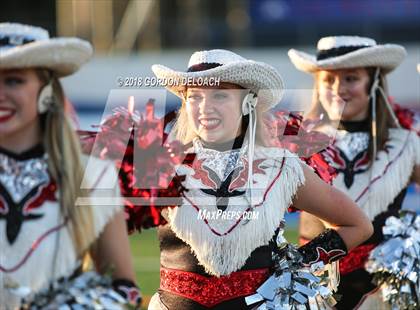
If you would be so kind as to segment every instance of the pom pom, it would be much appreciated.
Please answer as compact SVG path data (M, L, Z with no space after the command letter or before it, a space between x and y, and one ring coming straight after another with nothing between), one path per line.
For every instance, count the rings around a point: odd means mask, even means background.
M307 120L303 121L303 116L285 111L277 111L269 118L265 118L265 124L268 129L270 136L270 141L272 145L287 149L292 152L298 154L302 160L306 162L322 180L331 185L333 180L337 176L337 171L328 162L322 152L328 151L332 142L332 138L327 135L312 129L319 123L319 120ZM295 212L300 210L293 207L289 207L288 212Z
M154 117L154 102L151 98L146 106L146 114L142 115L129 109L119 108L99 126L100 131L96 133L84 133L82 140L83 149L100 158L114 160L119 171L119 181L121 193L124 197L128 228L130 233L136 230L158 226L167 223L161 214L162 209L176 206L181 204L181 196L185 189L182 184L185 177L176 174L176 166L193 160L193 155L185 157L184 153L185 149L183 144L178 141L173 141L169 143L164 142L167 138L164 132L164 121ZM128 137L128 143L124 143L124 137Z
M393 309L405 309L412 310L420 308L420 216L412 211L401 211L399 218L392 216L387 219L383 228L384 242L377 246L370 254L369 259L366 265L366 270L374 275L373 279L374 283L382 289L384 301L390 303Z
M307 309L330 309L336 302L333 296L332 290L329 286L329 277L331 277L327 271L323 271L324 266L323 262L319 262L309 267L305 266L303 257L296 247L290 244L283 242L273 254L274 268L274 273L257 289L257 293L245 298L247 305L257 305L257 309L268 309L277 310L288 309L292 310Z
M42 309L46 310L65 309L94 309L125 309L130 304L128 299L123 296L113 289L111 279L106 276L102 276L94 272L86 272L76 277L70 277L62 278L52 283L49 288L25 298L22 309L35 310Z
M389 98L390 101L394 112L396 117L397 117L398 121L403 128L417 132L418 135L420 135L420 127L419 116L411 110L406 108L401 107L400 105L392 101L392 98Z

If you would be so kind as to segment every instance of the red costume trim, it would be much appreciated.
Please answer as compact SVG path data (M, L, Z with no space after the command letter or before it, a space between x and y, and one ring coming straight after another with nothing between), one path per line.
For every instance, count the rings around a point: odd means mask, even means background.
M212 307L222 302L236 298L249 295L254 294L260 285L268 278L270 273L268 268L249 270L234 272L228 275L219 277L212 276L208 277L191 272L189 272L161 267L160 272L160 289L192 300L206 307Z
M309 265L316 263L320 261L324 262L326 264L331 263L340 258L346 255L345 251L341 249L333 249L329 251L323 248L324 247L318 247L318 245L315 249L317 253L317 257L312 261L309 262Z
M275 183L280 177L282 173L284 164L285 162L285 157L283 157L282 162L280 168L280 170L274 179L268 187L263 196L263 198L262 202L254 206L251 206L246 209L243 213L244 214L249 211L256 207L262 206L266 199L268 194L274 185ZM217 231L212 227L210 225L207 219L206 218L202 219L209 228L211 232L218 236L223 236L228 234L233 231L243 219L242 216L225 232L223 233ZM183 196L198 213L200 209L191 199L190 199L183 193Z
M374 244L368 244L366 245L362 245L355 248L350 251L347 256L343 257L340 261L339 267L340 271L340 274L344 275L349 273L358 269L363 269L366 262L372 249L373 249L378 245Z
M23 213L27 214L32 210L38 208L46 201L57 201L56 196L55 198L55 193L57 189L57 186L55 182L50 182L50 183L46 185L42 185L36 196L32 198L27 202L23 208Z

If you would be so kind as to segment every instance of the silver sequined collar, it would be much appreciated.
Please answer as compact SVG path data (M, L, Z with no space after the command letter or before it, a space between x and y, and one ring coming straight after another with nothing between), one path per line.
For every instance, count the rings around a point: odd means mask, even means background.
M369 132L349 132L342 130L338 130L335 145L337 147L344 153L349 160L353 160L356 156L362 152L367 150L369 143Z
M197 155L197 159L204 160L204 165L209 168L217 174L220 180L224 181L231 173L234 169L239 167L243 167L244 165L243 159L247 151L248 146L245 140L242 147L243 148L224 151L219 151L203 147L202 142L198 139L194 139L193 144L195 152Z
M48 172L47 156L44 152L44 155L40 157L21 159L15 158L4 153L0 152L0 184L3 186L15 203L19 203L30 191L42 184L49 183L50 179Z

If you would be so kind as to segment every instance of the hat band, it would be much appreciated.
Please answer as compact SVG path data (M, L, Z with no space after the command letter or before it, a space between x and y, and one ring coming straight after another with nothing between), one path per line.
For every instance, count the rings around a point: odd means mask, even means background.
M187 72L196 72L203 71L215 68L223 65L219 63L200 63L190 66L187 70Z
M343 46L335 48L333 48L325 50L319 50L316 57L317 61L326 59L334 57L341 56L346 54L363 48L369 47L371 46L363 45L358 45L354 46Z
M24 45L36 41L33 39L29 39L22 36L16 35L14 36L4 36L0 38L0 47L9 46L13 46L11 47Z

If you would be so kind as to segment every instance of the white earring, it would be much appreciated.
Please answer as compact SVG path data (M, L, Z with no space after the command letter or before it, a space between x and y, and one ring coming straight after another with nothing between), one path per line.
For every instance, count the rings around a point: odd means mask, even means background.
M256 107L257 101L257 95L251 92L245 96L243 101L242 104L242 115L247 115Z
M51 106L52 106L53 102L53 91L52 84L51 82L49 83L43 87L39 95L37 104L39 113L42 114L48 111Z

